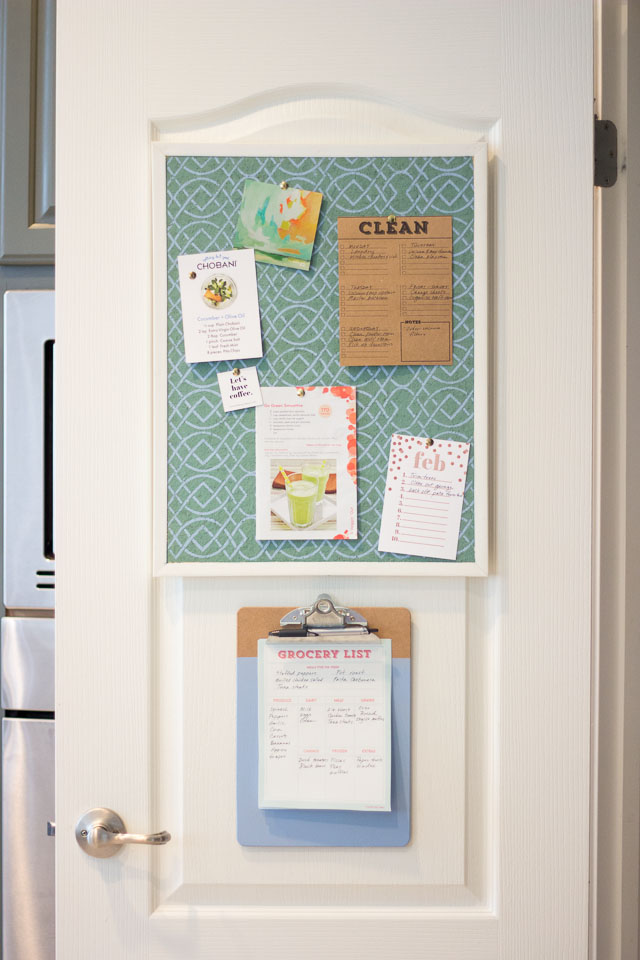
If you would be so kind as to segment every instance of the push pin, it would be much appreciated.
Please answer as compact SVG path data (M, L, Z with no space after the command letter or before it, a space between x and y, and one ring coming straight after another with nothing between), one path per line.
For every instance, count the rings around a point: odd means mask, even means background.
M237 378L240 374L240 370L238 367L234 367L232 371L232 375Z
M396 215L392 214L387 217L387 222L391 224L395 224L397 219Z
M434 443L434 440L431 438L426 438L425 440L425 444L427 447L431 447Z
M305 395L305 391L304 388L301 387L296 390L297 396L302 397L306 396Z
M286 180L282 180L279 185L281 189L285 190L288 189L289 184L288 183Z
M195 271L191 271L189 274L190 279L195 279L197 275Z

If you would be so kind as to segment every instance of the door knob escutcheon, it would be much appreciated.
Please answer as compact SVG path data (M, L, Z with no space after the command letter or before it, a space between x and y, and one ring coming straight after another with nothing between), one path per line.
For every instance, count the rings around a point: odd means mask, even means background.
M116 855L124 844L163 845L169 842L171 834L166 831L150 834L137 834L127 833L125 825L120 816L112 810L105 808L93 808L81 816L76 825L75 832L76 840L83 851L88 855L98 858L107 858Z

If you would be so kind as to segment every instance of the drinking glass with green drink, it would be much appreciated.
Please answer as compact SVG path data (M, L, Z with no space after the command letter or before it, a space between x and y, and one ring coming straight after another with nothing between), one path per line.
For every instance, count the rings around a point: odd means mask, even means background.
M318 482L315 478L309 479L291 480L281 466L280 471L284 479L288 503L290 522L295 528L304 528L312 525L317 499Z
M317 503L323 499L330 473L327 463L323 460L322 462L314 461L305 462L302 469L302 481L317 482Z

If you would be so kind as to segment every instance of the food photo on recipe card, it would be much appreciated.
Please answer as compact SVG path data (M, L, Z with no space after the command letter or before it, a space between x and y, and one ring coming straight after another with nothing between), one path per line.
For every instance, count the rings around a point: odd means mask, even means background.
M262 387L263 405L256 408L256 540L356 539L357 532L356 389L350 386L313 386L309 387Z
M456 559L469 455L470 445L453 440L427 438L393 434L391 441L378 550L400 554L450 560Z
M186 363L257 358L263 357L261 327L254 250L228 250L210 253L181 256L177 257L180 287Z

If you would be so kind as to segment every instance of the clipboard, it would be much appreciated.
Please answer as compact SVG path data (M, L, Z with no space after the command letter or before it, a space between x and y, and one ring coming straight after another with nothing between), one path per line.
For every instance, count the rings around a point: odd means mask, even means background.
M237 616L237 841L244 846L364 847L376 846L404 846L410 841L410 784L411 618L409 609L398 607L365 607L357 611L335 605L328 595L321 595L313 604L293 610L281 607L246 607L239 610ZM372 634L392 640L392 739L391 808L389 812L283 809L258 809L258 687L257 646L260 638L288 639L305 643L324 638L337 642Z

